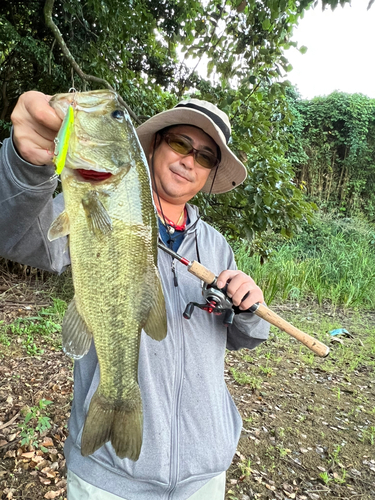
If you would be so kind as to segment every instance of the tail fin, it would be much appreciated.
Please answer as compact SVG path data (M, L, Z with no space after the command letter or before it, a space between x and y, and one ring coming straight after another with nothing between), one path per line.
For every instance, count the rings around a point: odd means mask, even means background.
M135 386L131 399L124 401L120 408L99 393L98 389L92 398L82 435L81 446L81 453L84 457L93 453L108 441L111 441L116 453L119 458L128 458L134 461L138 460L140 454L142 443L142 429L143 425L142 410L142 402L139 387Z

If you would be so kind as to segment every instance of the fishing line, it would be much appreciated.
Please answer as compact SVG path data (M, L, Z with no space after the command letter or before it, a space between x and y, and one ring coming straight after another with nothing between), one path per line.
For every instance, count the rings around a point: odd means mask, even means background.
M21 191L12 196L9 197L4 200L0 201L0 205L5 202L18 196L22 194L27 191L34 191L34 189L39 187L49 182L52 182L57 179L58 182L62 182L57 174L55 174L52 176L47 180L31 188L25 188Z

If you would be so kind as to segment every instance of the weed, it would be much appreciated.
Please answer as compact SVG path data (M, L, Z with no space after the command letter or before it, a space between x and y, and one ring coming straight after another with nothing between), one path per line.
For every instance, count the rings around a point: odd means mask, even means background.
M243 360L249 363L253 363L254 362L254 358L246 354L247 355L243 355Z
M290 453L291 453L291 450L287 448L285 448L282 446L277 446L277 448L279 452L281 458L285 457L286 456Z
M262 383L262 379L252 376L240 371L233 367L232 368L231 366L230 371L234 379L237 383L241 385L245 385L248 384L253 389L258 389L260 388Z
M338 462L339 459L339 455L341 450L341 446L339 445L337 445L333 452L328 456L330 457L329 462L333 465Z
M344 223L339 219L329 218L323 215L317 215L315 222L297 236L285 243L277 242L275 250L267 262L262 263L259 255L250 256L245 242L236 251L236 257L239 268L253 277L256 282L266 293L266 303L271 304L273 300L298 300L313 296L320 305L327 299L333 304L348 307L362 306L371 309L375 306L375 297L373 293L375 286L375 275L367 270L375 268L375 255L371 237L373 229L353 219L350 224Z
M372 445L374 445L375 443L375 426L372 426L368 429L363 430L362 435L362 442L364 442L367 440Z
M336 476L335 478L334 476L334 481L339 484L344 484L346 481L347 471L344 469L342 469L342 476L341 478Z
M227 493L228 499L229 500L238 500L238 498L233 491L233 490L230 489Z
M241 472L241 476L245 477L249 477L252 472L251 465L251 460L249 459L248 458L247 462L240 462L239 461L238 466Z
M26 445L31 445L38 448L38 434L43 432L48 429L51 428L50 419L46 410L48 405L52 404L50 400L41 399L36 407L35 405L29 409L25 416L24 422L20 423L19 427L21 430L20 437L21 435L21 446Z
M60 334L57 341L55 334L61 332L61 323L66 307L66 303L59 299L53 299L53 305L38 312L36 316L18 318L9 325L2 324L5 322L0 323L0 343L9 347L12 337L17 336L21 337L22 341L22 345L25 349L28 355L33 356L42 354L44 350L38 347L37 337L42 336L56 349L61 349L60 340Z
M285 436L285 429L283 427L279 427L277 430L278 437L280 438L284 438Z
M327 485L333 479L329 476L328 472L325 471L320 473L319 476L324 484Z
M274 376L275 373L274 372L272 368L267 366L266 367L260 366L258 367L259 371L263 373L268 376Z

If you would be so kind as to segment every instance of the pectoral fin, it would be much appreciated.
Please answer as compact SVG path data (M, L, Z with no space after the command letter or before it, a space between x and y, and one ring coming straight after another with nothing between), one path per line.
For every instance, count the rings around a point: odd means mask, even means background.
M70 224L68 215L66 211L63 211L52 223L47 234L48 239L51 241L55 240L61 237L66 236L70 233Z
M77 310L75 297L69 305L66 313L64 317L62 328L63 350L67 355L74 359L80 359L87 353L90 347L92 339L92 335L83 319Z
M165 302L164 296L159 276L157 273L155 276L155 281L156 291L154 299L148 318L144 327L144 331L152 338L159 341L165 339L167 332L167 320Z
M109 234L112 230L112 222L96 191L90 191L82 200L82 204L85 212L88 225L90 230L96 237L100 237Z

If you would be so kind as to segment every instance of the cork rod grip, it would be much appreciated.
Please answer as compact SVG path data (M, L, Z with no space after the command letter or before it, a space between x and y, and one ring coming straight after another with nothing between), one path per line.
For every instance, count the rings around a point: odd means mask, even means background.
M322 357L328 356L330 349L326 345L295 327L262 304L259 304L258 309L254 313L263 319L289 334L305 345L307 347L318 355Z
M188 271L203 281L208 284L211 284L215 282L216 278L215 274L213 273L208 269L197 261L192 261L188 266Z

